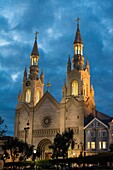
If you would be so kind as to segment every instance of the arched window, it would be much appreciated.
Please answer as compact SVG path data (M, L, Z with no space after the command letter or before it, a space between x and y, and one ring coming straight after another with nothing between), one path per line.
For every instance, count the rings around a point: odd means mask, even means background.
M37 90L36 95L36 103L38 103L40 99L40 92L41 91Z
M77 54L77 46L75 46L75 54Z
M32 65L37 65L37 59L38 58L34 57L32 59Z
M78 96L78 83L75 79L72 83L72 95L76 96L77 94Z
M29 88L26 92L26 101L28 104L31 100L31 90Z

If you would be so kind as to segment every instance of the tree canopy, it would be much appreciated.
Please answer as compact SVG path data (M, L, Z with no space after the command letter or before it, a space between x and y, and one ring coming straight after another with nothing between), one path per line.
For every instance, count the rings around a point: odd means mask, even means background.
M25 160L31 156L32 156L33 152L33 148L34 148L33 146L28 144L23 141L22 141L17 138L8 138L4 143L3 147L4 153L8 153L8 157L9 156L11 157L13 162L17 159L21 161L24 160ZM7 157L6 158L7 160Z
M61 133L63 134L57 133L54 139L54 141L52 145L50 147L53 151L52 158L54 158L58 159L58 157L60 157L67 158L68 154L68 150L71 145L72 150L73 148L74 150L74 143L73 136L74 134L73 129L69 129L71 128L67 129L64 133Z

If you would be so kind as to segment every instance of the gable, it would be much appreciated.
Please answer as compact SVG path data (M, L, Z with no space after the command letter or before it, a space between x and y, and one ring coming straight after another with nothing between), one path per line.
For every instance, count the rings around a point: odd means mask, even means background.
M47 91L36 105L35 107L35 111L36 110L40 107L45 104L47 105L47 101L52 104L57 108L59 108L59 104L57 100Z
M71 98L69 98L66 102L66 107L68 108L72 105L76 106L77 107L81 106L82 104L83 103L79 101L75 98L77 97L71 96Z
M98 119L96 118L95 118L87 124L84 128L84 129L91 128L104 128L102 127L107 128L109 127L106 125Z

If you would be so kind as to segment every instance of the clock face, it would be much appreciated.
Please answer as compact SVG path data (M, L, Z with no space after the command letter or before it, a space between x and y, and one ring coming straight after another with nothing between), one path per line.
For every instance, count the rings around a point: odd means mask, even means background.
M42 126L45 127L49 127L51 125L52 121L52 119L50 115L46 115L48 116L43 117L42 122Z
M26 84L26 86L29 86L30 85L30 81L27 81Z

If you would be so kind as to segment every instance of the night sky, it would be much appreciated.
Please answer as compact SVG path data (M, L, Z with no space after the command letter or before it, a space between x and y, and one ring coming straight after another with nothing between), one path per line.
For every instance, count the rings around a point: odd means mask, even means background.
M40 56L39 63L40 72L44 69L45 81L45 85L49 80L52 85L50 91L53 96L60 102L62 94L62 88L66 75L66 66L69 54L73 58L73 44L76 28L76 18L80 17L80 28L82 39L84 46L84 52L85 62L88 58L91 70L91 82L95 91L95 101L97 110L109 115L113 117L113 0L0 0L0 115L4 120L8 127L7 135L13 135L14 131L14 119L18 93L21 89L24 70L25 66L28 70L30 63L30 54L32 50L35 34L33 34L37 31L39 32L38 39L38 44Z

